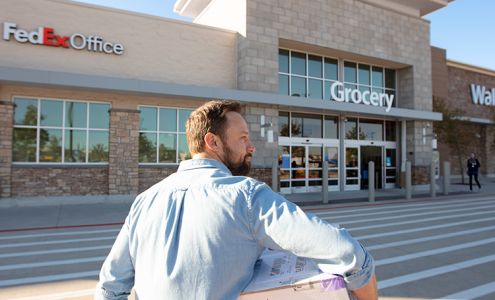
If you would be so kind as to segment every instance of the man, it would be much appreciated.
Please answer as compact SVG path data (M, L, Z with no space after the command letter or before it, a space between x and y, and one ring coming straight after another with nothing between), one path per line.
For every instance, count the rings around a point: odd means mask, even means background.
M480 166L481 166L479 161L476 157L474 153L471 153L470 157L467 162L467 167L468 171L469 181L470 190L472 191L472 180L474 176L474 178L477 184L479 189L481 189L481 186L478 180L478 173Z
M344 229L338 229L313 216L306 215L302 210L273 191L265 184L244 176L248 174L255 149L249 138L248 126L240 113L241 107L238 102L224 101L210 101L193 112L186 123L187 140L193 159L181 162L177 172L158 183L137 197L109 255L103 265L96 291L96 299L126 299L133 286L139 299L206 299L210 300L236 299L251 279L255 262L265 248L290 251L296 255L313 258L323 271L343 274L348 289L359 299L377 299L377 293L373 259Z

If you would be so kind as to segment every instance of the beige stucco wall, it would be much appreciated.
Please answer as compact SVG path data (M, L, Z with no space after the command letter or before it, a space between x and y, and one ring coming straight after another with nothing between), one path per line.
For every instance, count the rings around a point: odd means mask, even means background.
M11 37L10 41L0 40L0 66L4 66L117 77L216 87L236 88L236 44L237 32L202 26L184 22L61 0L18 0L1 2L0 19L3 34L3 22L15 22L18 28L32 32L43 26L55 28L55 34L67 36L77 33L101 36L105 41L124 44L125 49L124 54L119 56L112 54L90 52L86 50L67 49L60 47L52 47L17 42Z

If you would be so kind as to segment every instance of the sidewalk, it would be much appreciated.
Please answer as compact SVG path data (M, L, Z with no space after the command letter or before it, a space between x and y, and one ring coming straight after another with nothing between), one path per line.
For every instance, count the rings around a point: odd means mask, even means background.
M85 196L51 197L9 198L0 199L0 232L12 230L54 228L119 224L123 222L135 197L127 196ZM329 204L322 204L322 193L310 193L283 195L289 200L308 210L340 207L345 206L372 205L405 201L405 189L399 189L376 190L374 203L368 202L368 190L359 191L329 192ZM495 196L495 178L484 178L482 182L483 187L480 191L476 186L471 193L467 184L463 185L458 182L451 183L449 195L443 195L441 186L437 190L437 199L466 198L467 201L472 196ZM425 201L432 200L428 186L413 188L412 199L407 201Z

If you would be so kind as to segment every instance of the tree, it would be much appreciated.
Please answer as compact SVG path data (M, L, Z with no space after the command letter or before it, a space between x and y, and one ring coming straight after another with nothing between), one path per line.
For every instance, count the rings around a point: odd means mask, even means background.
M443 98L433 96L433 111L435 111L443 114L443 120L438 122L434 122L433 126L433 130L437 137L439 142L448 145L451 152L452 158L456 160L459 165L462 183L464 184L465 165L465 161L469 152L469 148L472 147L473 140L472 139L473 133L469 130L469 126L467 126L466 122L462 121L463 111L460 109L452 108Z

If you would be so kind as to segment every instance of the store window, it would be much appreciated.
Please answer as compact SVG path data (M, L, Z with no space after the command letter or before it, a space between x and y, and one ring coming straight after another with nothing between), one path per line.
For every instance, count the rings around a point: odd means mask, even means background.
M339 81L339 61L336 59L302 52L283 49L279 49L279 94L316 99L332 100L331 87L334 82ZM369 92L385 93L389 95L394 95L394 99L396 99L396 74L395 70L373 65L349 61L344 61L341 65L343 69L343 78L344 88L358 89L362 92L368 91ZM397 106L396 100L393 105Z
M359 122L360 139L365 140L379 141L383 141L383 133L384 121L382 120L377 120L361 119L360 117Z
M316 55L282 49L279 49L279 94L284 95L289 95L299 97L304 97L316 99L331 99L330 88L332 83L338 80L338 61L334 59Z
M23 163L108 163L109 133L109 114L110 104L103 103L48 99L42 99L22 97L15 97L14 102L13 162Z
M139 163L162 164L168 163L175 164L187 159L191 158L186 138L185 129L186 122L192 110L188 109L184 109L160 107L143 106L139 107L140 113L139 153Z

